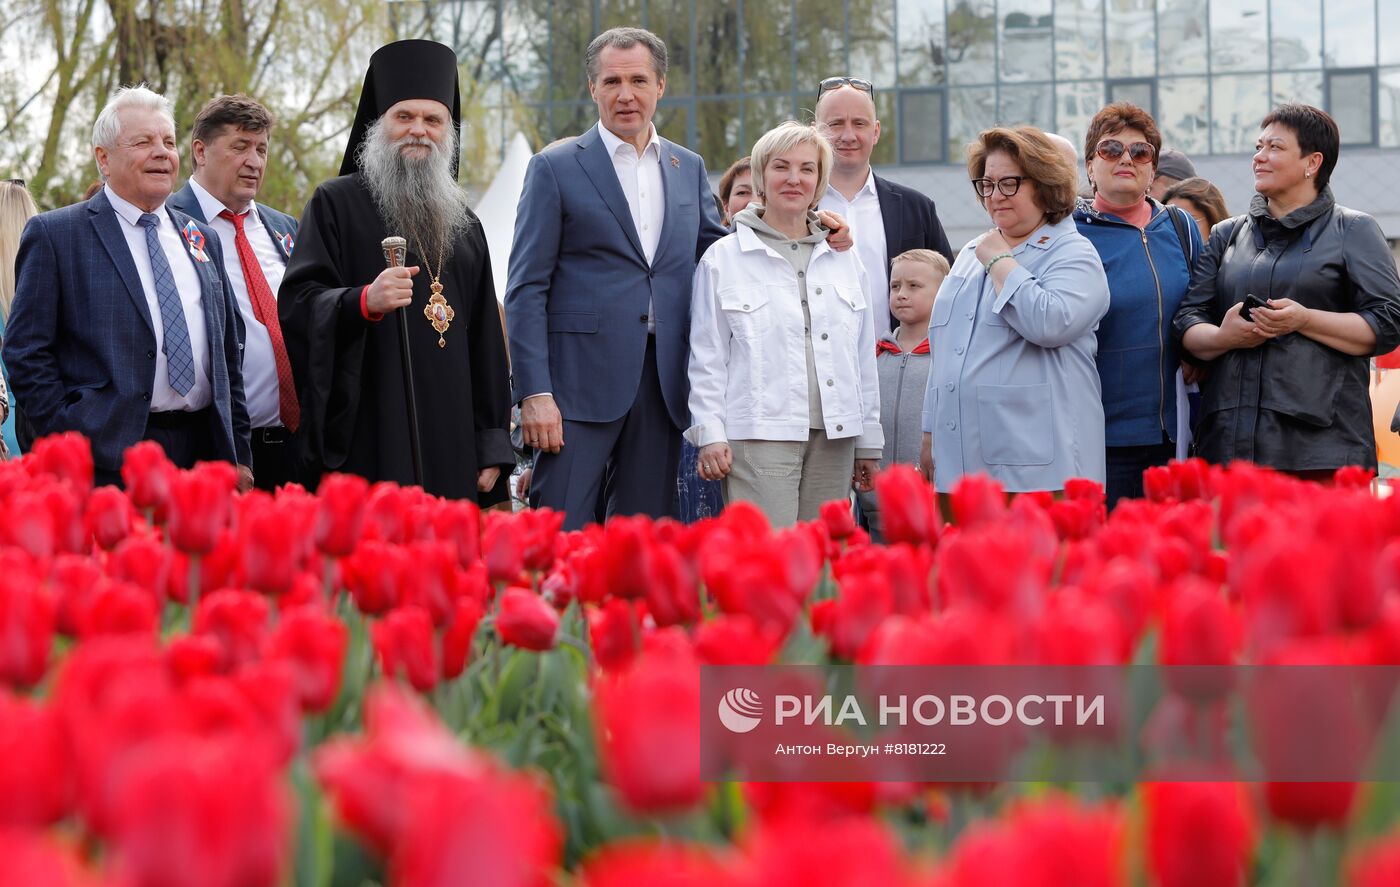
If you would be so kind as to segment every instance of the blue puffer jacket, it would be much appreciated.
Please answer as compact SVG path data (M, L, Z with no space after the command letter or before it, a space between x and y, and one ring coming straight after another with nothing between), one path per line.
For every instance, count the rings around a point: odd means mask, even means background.
M1173 339L1171 322L1187 290L1191 267L1203 249L1199 231L1190 216L1176 207L1166 207L1149 197L1154 213L1144 231L1114 216L1098 212L1088 200L1080 199L1074 213L1078 229L1098 250L1109 282L1110 307L1098 327L1097 365L1102 386L1107 447L1153 445L1176 436L1175 376L1180 360ZM1190 257L1183 252L1181 239L1169 213L1180 214L1190 245Z

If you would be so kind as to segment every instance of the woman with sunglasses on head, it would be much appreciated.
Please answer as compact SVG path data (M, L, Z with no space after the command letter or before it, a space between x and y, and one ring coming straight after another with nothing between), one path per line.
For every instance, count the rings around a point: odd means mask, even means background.
M1094 198L1080 199L1073 214L1079 230L1097 249L1109 282L1110 306L1098 330L1097 366L1101 383L1105 422L1107 501L1110 508L1123 498L1140 498L1143 494L1143 471L1152 466L1166 464L1176 453L1178 426L1177 372L1181 363L1172 332L1171 322L1187 290L1191 269L1204 244L1191 217L1179 208L1165 206L1150 196L1162 140L1152 115L1135 105L1121 101L1106 106L1090 121L1083 154Z
M1340 138L1336 122L1319 108L1287 103L1265 117L1252 161L1256 193L1246 214L1215 225L1174 324L1183 349L1197 360L1210 363L1211 371L1202 386L1202 418L1197 433L1197 452L1213 463L1247 460L1310 479L1329 480L1338 467L1353 465L1376 469L1377 459L1368 384L1369 357L1390 351L1400 344L1400 279L1380 227L1372 217L1336 204L1328 183L1339 154Z
M1098 254L1071 220L1078 174L1066 156L1037 128L1025 127L985 130L968 148L968 168L976 194L995 226L962 249L935 300L930 323L930 347L933 357L924 404L922 462L939 492L947 492L965 474L988 473L1009 492L1062 490L1071 477L1104 481L1103 411L1095 362L1095 329L1109 305L1108 285Z

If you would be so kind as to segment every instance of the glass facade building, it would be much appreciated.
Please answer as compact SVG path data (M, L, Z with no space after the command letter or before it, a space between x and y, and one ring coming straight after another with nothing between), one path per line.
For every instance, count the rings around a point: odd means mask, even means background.
M1154 111L1168 143L1194 156L1248 153L1267 108L1294 98L1324 107L1338 119L1346 145L1400 148L1400 0L436 0L411 0L390 6L398 31L427 33L457 45L465 68L480 72L480 108L497 139L520 130L535 147L583 130L597 119L583 75L583 51L592 35L619 24L641 25L664 37L672 54L671 70L656 121L662 134L700 152L710 168L722 168L776 121L810 113L818 80L839 72L873 80L884 132L874 161L881 165L960 163L963 145L980 130L997 124L1030 123L1079 141L1092 114L1108 100L1129 99Z

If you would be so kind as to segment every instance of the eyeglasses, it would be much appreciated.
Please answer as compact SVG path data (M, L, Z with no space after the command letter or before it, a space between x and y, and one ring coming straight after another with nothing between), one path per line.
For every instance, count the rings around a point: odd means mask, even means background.
M1133 163L1144 164L1152 162L1156 156L1156 152L1152 145L1146 142L1138 141L1125 146L1122 141L1115 139L1106 139L1099 142L1096 148L1098 156L1108 161L1117 161L1126 150Z
M22 178L12 178L4 180L5 184L15 185L21 188L26 188L26 180Z
M873 97L874 87L871 81L859 78L838 76L824 79L819 83L818 99L825 93L848 85L857 90L865 92Z
M1029 180L1027 176L1009 176L996 180L984 177L972 180L972 185L978 196L984 199L991 197L995 189L999 190L1006 197L1014 196L1019 190L1023 181Z

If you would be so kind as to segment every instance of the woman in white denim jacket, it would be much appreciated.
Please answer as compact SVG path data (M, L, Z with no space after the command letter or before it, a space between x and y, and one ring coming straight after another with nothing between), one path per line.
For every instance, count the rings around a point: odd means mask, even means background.
M776 527L817 518L823 501L848 498L852 482L868 490L883 447L870 289L855 250L832 252L812 209L825 189L832 163L832 149L815 128L788 121L761 137L752 151L757 202L735 216L735 232L714 243L697 266L692 301L689 368L691 425L685 436L700 449L699 470L703 479L723 478L725 501L753 501Z

